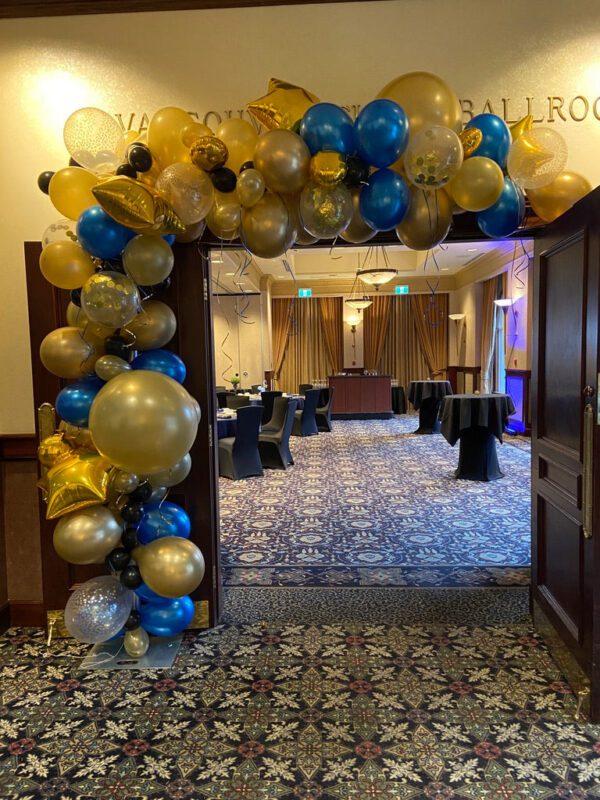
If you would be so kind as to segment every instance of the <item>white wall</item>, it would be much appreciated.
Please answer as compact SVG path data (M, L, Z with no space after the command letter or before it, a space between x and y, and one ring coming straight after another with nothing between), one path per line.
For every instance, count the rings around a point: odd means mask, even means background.
M508 278L508 296L514 300L513 306L507 311L506 324L506 368L525 370L531 369L531 353L532 319L529 293L531 286L532 268L530 267L518 275L520 279L514 278Z
M263 305L263 296L255 294L244 296L217 295L213 297L215 368L216 384L230 387L229 378L236 373L240 374L242 388L247 388L254 384L262 384L264 377L264 370L268 367L264 355L264 318L266 314Z
M449 320L448 356L450 365L467 366L471 367L480 365L480 341L481 321L482 283L473 283L449 293L449 314L458 313L465 314L465 319L456 323Z
M245 103L264 94L269 77L280 77L309 88L325 100L345 104L365 104L395 75L422 68L443 75L463 99L472 101L474 111L481 111L489 98L493 109L514 119L528 112L528 100L537 117L547 117L548 97L563 96L565 109L576 95L588 98L589 112L586 121L561 120L555 112L552 124L566 136L571 150L569 166L586 174L596 185L600 180L600 102L600 4L595 0L531 2L511 0L493 4L474 0L392 0L385 2L236 9L0 21L0 74L2 78L3 113L0 128L0 296L3 302L0 323L0 362L4 379L0 388L0 432L26 432L34 430L22 242L40 237L45 227L59 216L36 187L36 175L43 170L60 168L67 161L61 135L64 119L79 106L96 105L127 120L132 112L137 120L164 105L178 105L199 113L243 109ZM572 105L576 117L584 101Z

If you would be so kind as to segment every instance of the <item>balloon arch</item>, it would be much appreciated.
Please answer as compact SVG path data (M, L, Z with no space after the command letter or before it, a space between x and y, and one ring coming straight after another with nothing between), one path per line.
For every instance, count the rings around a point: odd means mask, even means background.
M510 128L494 114L480 114L463 126L460 104L455 93L439 76L417 71L399 77L387 84L353 121L343 108L321 100L305 89L272 78L266 95L247 105L262 132L245 119L225 119L214 132L179 108L165 107L153 115L146 133L123 132L115 118L98 108L80 108L65 121L64 142L71 159L67 167L39 175L38 184L62 217L43 232L40 268L48 282L71 293L66 326L50 332L41 343L40 357L47 370L68 382L54 402L61 421L57 431L40 443L41 481L49 519L58 519L52 542L58 554L73 565L106 563L111 574L87 581L72 593L65 611L66 628L81 642L98 643L123 634L125 651L135 657L146 653L150 634L169 637L189 626L195 610L190 595L202 581L205 563L200 549L190 539L190 520L182 508L166 499L169 489L184 480L191 468L190 452L198 427L201 409L183 386L187 368L179 357L165 348L176 332L175 314L157 296L169 286L174 260L171 243L197 241L206 229L227 245L238 239L250 255L275 259L290 248L338 238L361 245L381 231L395 231L400 242L413 250L430 250L447 238L455 214L471 212L484 236L506 238L525 223L525 195L541 220L552 221L592 188L584 177L566 170L567 146L555 129L534 126L530 115Z

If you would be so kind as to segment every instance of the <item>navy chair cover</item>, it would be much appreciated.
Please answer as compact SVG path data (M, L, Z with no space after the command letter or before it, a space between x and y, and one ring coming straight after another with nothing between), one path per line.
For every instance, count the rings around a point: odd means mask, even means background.
M285 469L294 462L289 446L289 440L294 422L297 403L295 399L279 397L274 401L273 422L280 421L279 429L262 431L259 436L259 450L263 468Z
M235 437L229 437L219 440L219 474L224 477L236 480L253 476L261 476L263 472L258 445L260 425L262 410L261 406L245 406L238 409L237 414L237 429Z
M282 395L282 391L266 391L261 394L261 399L263 407L263 411L262 422L263 426L271 427L271 419L273 414L274 400Z
M334 397L335 387L333 387L328 390L328 397L325 404L316 408L316 421L319 432L331 432L332 428L331 418L333 397Z
M308 389L305 393L304 409L295 411L295 419L292 431L292 435L297 436L305 436L316 435L319 433L316 420L316 411L320 393L320 389Z

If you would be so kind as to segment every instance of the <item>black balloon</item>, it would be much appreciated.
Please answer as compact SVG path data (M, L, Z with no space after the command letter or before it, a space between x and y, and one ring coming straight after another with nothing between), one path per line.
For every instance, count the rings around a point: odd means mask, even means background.
M130 560L130 554L124 547L119 547L109 553L106 559L109 566L115 571L120 572L127 566Z
M214 188L223 193L229 193L235 190L237 181L235 173L231 169L224 167L220 167L210 172L209 175L212 181Z
M350 187L354 187L359 186L367 182L369 175L369 166L358 157L351 156L347 158L346 167L347 165L347 171L343 182Z
M129 494L129 503L144 503L149 500L153 492L153 487L149 481L142 481L135 490Z
M78 307L81 307L81 288L77 288L70 291L70 299L72 303Z
M106 354L116 356L124 360L129 361L130 355L130 347L127 342L123 337L114 335L106 338L104 344Z
M127 162L118 166L116 170L116 175L121 176L126 176L136 180L137 176L137 170Z
M123 520L128 523L136 523L140 521L144 513L144 509L140 502L131 502L131 500L121 509L120 514Z
M291 128L292 132L296 133L296 134L300 135L300 131L301 127L302 119L300 119L295 122L294 123Z
M245 170L254 168L254 162L252 161L247 161L242 164L239 171L240 175Z
M137 531L135 527L126 528L122 535L121 540L123 547L129 552L139 545L137 534Z
M126 567L123 570L120 575L120 582L126 587L130 589L138 588L143 582L139 569L135 563Z
M127 620L124 624L124 628L127 630L133 630L140 626L141 620L141 615L139 611L135 609L131 611L129 616Z
M71 167L81 167L81 163L80 165L72 156L69 160L68 166Z
M138 172L146 172L150 170L152 166L152 155L149 149L146 145L139 143L134 143L128 148L127 155L127 159L130 166L134 168Z
M51 179L55 173L51 171L46 171L41 173L38 177L37 182L38 187L43 193L48 194L49 190L49 184Z
M166 291L170 288L171 284L171 276L169 276L162 281L156 284L151 286L145 285L138 285L138 289L146 296L150 296L159 292Z

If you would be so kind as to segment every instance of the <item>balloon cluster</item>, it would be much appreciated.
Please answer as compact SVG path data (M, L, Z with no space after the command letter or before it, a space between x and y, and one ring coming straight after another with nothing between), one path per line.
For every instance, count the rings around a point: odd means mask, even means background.
M69 153L77 163L37 180L64 218L49 226L43 235L39 269L52 285L72 292L66 315L67 325L49 333L41 343L40 356L45 368L67 382L56 398L55 409L61 420L57 431L40 442L41 486L47 503L47 518L58 520L53 535L54 550L72 565L107 564L112 574L93 579L76 588L66 605L65 622L70 633L83 642L100 643L123 633L126 652L140 658L149 647L149 635L172 636L188 628L195 611L190 596L205 575L201 550L190 540L191 522L184 509L165 499L171 487L183 481L191 470L190 452L200 420L200 406L182 385L186 377L185 363L166 347L176 332L176 317L168 305L156 297L169 286L174 263L171 231L187 233L186 224L197 225L213 205L213 187L209 177L189 163L170 163L149 182L147 176L156 168L153 152L135 137L123 137L116 120L96 109L82 109L68 118L63 134ZM166 138L159 136L153 147L166 161L170 158ZM170 116L160 129L172 130ZM192 182L179 180L193 172ZM162 186L161 195L152 183Z

